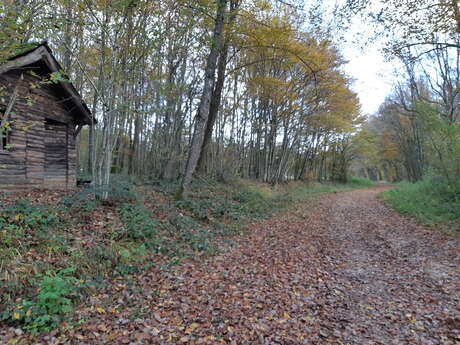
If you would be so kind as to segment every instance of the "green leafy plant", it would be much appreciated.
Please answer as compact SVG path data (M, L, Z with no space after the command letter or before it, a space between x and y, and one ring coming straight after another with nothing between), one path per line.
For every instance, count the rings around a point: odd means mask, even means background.
M30 238L34 235L38 235L49 230L59 225L61 222L57 211L48 208L50 207L33 205L27 201L23 200L19 200L17 203L0 211L0 246L4 246L8 247L20 245L24 245L24 241Z
M73 303L72 299L75 298L78 290L79 280L71 274L75 272L75 267L70 267L57 272L47 271L41 278L36 298L32 300L23 300L11 310L4 312L2 316L3 320L22 323L24 329L34 332L50 331L55 328L64 320L66 315L73 311Z
M250 215L256 217L261 217L271 212L269 211L276 206L276 199L271 195L267 192L263 190L254 188L246 188L246 189L237 193L233 195L233 200L240 204L240 212L245 215Z
M368 187L375 186L375 183L372 181L368 179L354 176L350 176L348 179L347 185L348 185L351 187Z
M93 192L97 199L106 204L117 205L138 201L139 195L134 191L134 187L132 183L121 180L113 180L109 185L105 186L95 186L91 187L91 191Z
M169 229L172 236L174 236L175 240L189 247L194 252L205 252L209 254L217 251L217 247L213 240L215 236L209 229L203 227L193 218L189 216L181 214L176 214L169 217Z
M159 246L158 234L158 230L160 226L160 222L157 220L152 218L152 213L139 203L132 204L130 203L126 203L121 206L119 210L124 226L119 232L114 235L119 239L122 238L141 239L145 240L145 245L151 249Z
M24 229L34 229L47 230L59 224L59 219L57 213L44 206L33 205L29 202L25 200L19 200L16 204L0 212L0 222L16 225Z
M66 207L73 212L82 213L86 213L94 211L96 207L100 204L91 188L86 188L71 196L63 199L63 203L65 207Z
M185 200L181 200L176 202L177 207L188 211L192 213L194 217L200 220L205 220L209 219L210 214L210 210L212 206L212 201L208 199L187 199Z
M416 217L421 222L432 225L440 225L450 229L460 230L460 194L458 189L453 188L444 180L437 180L432 178L415 183L401 183L395 188L382 193L383 198L388 204L401 213Z
M86 248L72 251L72 262L76 265L78 265L78 269L80 274L88 275L99 278L106 276L107 272L111 272L120 262L120 256L114 245L97 245Z

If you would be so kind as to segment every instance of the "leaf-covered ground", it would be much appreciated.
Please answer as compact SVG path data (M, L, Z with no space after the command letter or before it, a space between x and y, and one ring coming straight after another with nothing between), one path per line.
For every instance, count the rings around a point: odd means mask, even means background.
M121 279L100 287L90 299L76 311L88 321L39 336L25 335L12 328L4 328L0 334L0 343L47 344L281 344L460 344L460 261L458 241L454 238L421 226L389 209L376 197L383 187L362 190L328 194L315 204L306 203L289 212L250 225L250 231L238 239L234 246L211 258L188 262L174 269L162 270L154 268L136 275L131 280Z

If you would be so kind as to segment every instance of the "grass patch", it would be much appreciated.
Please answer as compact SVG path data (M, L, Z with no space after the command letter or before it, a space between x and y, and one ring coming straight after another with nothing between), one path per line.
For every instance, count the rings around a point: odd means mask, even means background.
M326 193L332 193L362 188L371 187L377 185L372 181L364 178L350 177L348 183L344 184L324 183L305 183L297 182L289 184L285 187L286 189L285 195L282 199L289 204L291 202L306 200L318 195Z
M349 178L347 184L345 185L351 188L370 187L375 186L375 182L372 181L368 179L359 177L357 177L353 176Z
M384 200L392 207L399 212L403 214L415 217L419 221L428 225L436 225L449 230L460 231L460 190L451 187L444 183L430 180L426 180L415 183L401 183L396 188L386 191L381 194Z

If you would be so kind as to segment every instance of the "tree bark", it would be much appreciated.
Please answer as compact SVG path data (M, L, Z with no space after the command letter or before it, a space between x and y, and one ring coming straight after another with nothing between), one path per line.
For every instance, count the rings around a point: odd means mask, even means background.
M208 149L214 127L220 106L222 97L222 92L225 82L227 61L229 46L229 41L227 38L221 49L219 59L217 80L212 94L210 108L204 136L199 159L198 162L197 167L199 171L204 172L205 168L206 156L208 152ZM233 24L236 18L236 11L239 5L239 0L231 0L230 10L232 11L229 20L229 25Z
M213 42L207 60L205 72L204 83L200 104L195 119L195 126L187 161L185 173L180 186L176 194L176 199L183 199L187 197L201 151L203 141L210 108L211 100L215 79L215 73L217 65L217 58L222 46L222 40L224 24L224 17L228 0L218 0L218 4L217 13L213 35Z
M211 98L210 108L208 118L205 129L203 141L199 158L197 165L197 170L204 172L205 168L205 160L208 150L209 145L214 127L218 114L219 108L220 108L222 92L225 81L225 77L226 63L228 52L228 44L225 44L222 50L219 58L218 75L215 88L214 89Z

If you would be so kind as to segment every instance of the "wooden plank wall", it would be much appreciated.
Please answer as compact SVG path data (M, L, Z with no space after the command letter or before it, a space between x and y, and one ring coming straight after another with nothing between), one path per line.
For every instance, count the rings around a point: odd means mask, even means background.
M68 146L67 139L67 125L59 122L45 122L45 129L46 133L45 140L45 170L44 181L46 185L51 187L63 185L67 185L68 163L68 154L67 150Z
M62 102L51 88L57 86L47 86L33 87L39 80L34 76L24 73L24 79L20 81L20 71L11 71L0 76L0 107L6 107L15 84L20 82L19 95L10 118L13 123L13 128L10 138L12 148L6 151L0 151L0 190L16 190L32 188L73 188L76 183L76 159L75 142L73 135L75 128L72 118ZM58 167L51 157L55 153L58 144L63 145L63 153ZM56 145L49 146L50 151L48 155L51 166L47 172L46 165L47 161L46 142L51 137L57 140ZM52 129L46 129L45 125L46 118L62 123L55 133ZM47 173L60 168L62 172Z
M76 186L77 182L77 156L76 145L75 134L76 128L73 124L68 126L67 132L68 134L67 138L68 142L67 141L68 155L68 171L67 180L68 188L72 188Z

